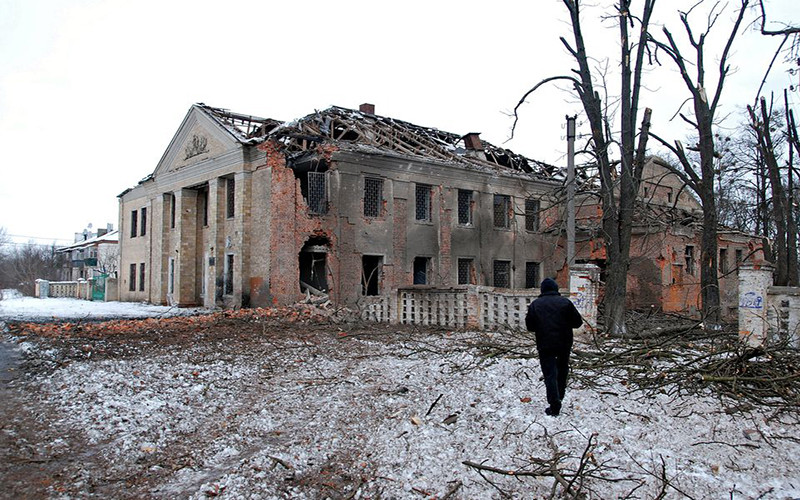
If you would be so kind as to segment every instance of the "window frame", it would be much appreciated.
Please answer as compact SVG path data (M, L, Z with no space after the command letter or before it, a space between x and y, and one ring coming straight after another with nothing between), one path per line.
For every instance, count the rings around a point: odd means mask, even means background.
M512 200L510 195L498 194L493 194L493 225L494 229L498 229L507 230L511 229L512 213L511 215ZM503 217L502 224L504 225L498 225L498 216ZM498 204L498 200L502 200L502 202Z
M457 222L460 227L470 227L474 226L473 210L474 198L474 191L463 189L457 189ZM464 205L464 212L466 215L466 221L462 221L462 202Z
M421 183L415 183L415 221L421 223L432 223L432 205L433 185Z
M539 232L540 220L539 214L541 210L541 203L539 199L531 198L525 198L525 229L529 232Z
M457 260L456 277L458 285L477 285L477 278L475 270L475 259L471 257L458 257ZM466 282L462 282L461 277L461 266L463 262L467 265L466 274Z
M235 217L235 204L236 198L235 194L236 186L236 182L234 177L226 177L226 218L231 219Z
M138 235L138 209L136 210L132 210L130 220L131 225L130 232L130 238L136 238Z
M131 263L129 266L129 292L136 292L137 263Z
M141 207L140 212L140 236L145 236L147 233L147 207Z
M223 295L232 295L234 290L234 276L235 254L231 253L227 253L225 256L224 268L223 291Z
M492 279L492 286L498 288L505 288L512 289L513 285L512 272L513 274L512 264L511 260L499 259L493 260ZM498 264L507 264L507 286L502 286L497 284L498 270Z
M145 263L143 262L139 264L139 291L144 293L145 289L146 273Z
M382 216L383 200L383 187L384 181L381 177L365 176L364 181L363 197L362 198L363 210L362 212L365 217L372 218L378 218ZM369 197L368 186L372 186L375 190L373 197ZM372 205L368 205L368 201L370 201L374 198L374 210L368 210L368 208L373 208Z

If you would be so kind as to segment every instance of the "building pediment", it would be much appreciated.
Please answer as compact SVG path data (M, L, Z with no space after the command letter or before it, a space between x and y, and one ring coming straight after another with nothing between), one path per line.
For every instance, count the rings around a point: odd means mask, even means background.
M241 147L240 143L232 137L229 131L213 120L201 109L197 106L193 106L189 112L170 143L155 171L154 176L164 173L178 171L206 161Z

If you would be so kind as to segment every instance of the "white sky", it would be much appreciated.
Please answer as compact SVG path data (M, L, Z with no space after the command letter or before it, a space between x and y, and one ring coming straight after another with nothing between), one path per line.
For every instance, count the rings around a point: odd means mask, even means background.
M545 77L568 73L571 63L557 36L570 36L561 0L479 2L470 0L384 2L307 0L303 2L228 1L0 0L0 223L14 239L66 243L90 222L96 227L117 222L117 195L152 172L192 103L199 102L259 116L288 120L334 105L355 108L364 101L374 103L378 114L458 133L481 132L484 139L530 157L563 166L565 116L581 112L572 96L549 85L526 103L515 139L505 144L513 120L507 115L525 91ZM732 62L739 70L729 79L722 110L732 113L751 100L778 42L749 33L737 41ZM653 131L667 137L682 138L686 130L668 122L686 92L670 70L650 70L642 105L654 108ZM616 56L617 30L609 20L600 31L610 41L606 46L593 40L587 50L595 57ZM675 7L685 0L660 0L655 17L677 33L681 31ZM794 0L769 0L770 18L797 21L800 16ZM775 72L771 87L780 90L791 82L783 68ZM609 10L587 7L585 26L599 26L598 15ZM723 17L726 24L734 12L732 4ZM738 116L725 123L734 128Z

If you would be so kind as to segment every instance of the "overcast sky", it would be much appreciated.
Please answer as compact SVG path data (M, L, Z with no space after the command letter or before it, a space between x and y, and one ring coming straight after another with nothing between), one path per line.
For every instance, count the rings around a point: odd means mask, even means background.
M481 132L482 138L527 156L559 165L565 164L564 117L581 111L572 96L550 84L527 101L514 140L507 142L513 120L507 116L524 92L545 77L569 73L571 62L557 37L570 35L566 12L561 0L475 2L470 0L381 2L306 0L302 2L163 0L0 0L0 224L16 241L65 242L91 222L95 227L117 222L117 195L151 173L193 102L286 121L335 105L354 108L365 101L376 104L376 113L456 133ZM725 124L735 128L740 107L751 101L778 42L750 32L736 42L732 62L736 69L725 94L723 111L733 114ZM682 138L686 129L668 121L687 94L671 70L650 68L641 105L654 108L653 131L665 137ZM598 17L608 9L587 7L585 26L608 41L592 38L587 51L597 59L617 56L617 30L609 20L603 26ZM677 33L681 30L675 7L684 0L660 0L655 17ZM800 16L795 0L769 0L773 18L796 22ZM780 67L769 84L779 90L798 80ZM730 5L720 21L718 33L728 26L736 5ZM615 85L613 60L609 62L611 85Z

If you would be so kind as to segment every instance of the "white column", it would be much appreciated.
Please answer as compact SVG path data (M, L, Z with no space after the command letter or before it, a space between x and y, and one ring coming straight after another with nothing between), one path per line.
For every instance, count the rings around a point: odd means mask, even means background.
M595 264L574 264L569 268L570 280L570 284L569 297L575 305L585 321L592 328L596 328L597 320L597 305L600 284L599 280L600 270ZM586 330L586 323L575 332L582 333Z

